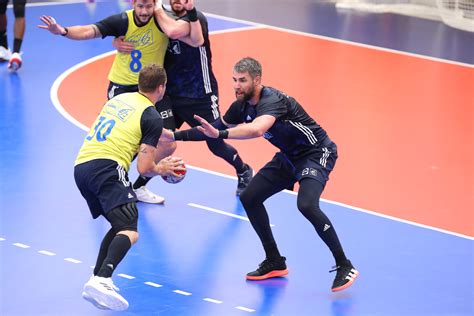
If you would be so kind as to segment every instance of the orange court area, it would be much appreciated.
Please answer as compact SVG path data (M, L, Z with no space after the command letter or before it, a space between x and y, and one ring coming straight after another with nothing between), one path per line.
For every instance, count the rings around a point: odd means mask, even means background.
M468 93L474 84L474 73L472 68L324 39L265 28L212 35L213 67L219 83L221 113L225 111L233 100L232 79L232 65L242 57L251 56L259 60L263 67L263 83L277 88L296 98L316 121L325 128L338 147L339 159L323 196L330 200L474 237L473 157L474 145L473 138L474 96ZM114 55L110 55L86 65L69 75L58 88L59 100L67 112L87 126L91 125L106 99L107 77ZM234 176L233 169L207 150L205 143L178 143L177 156L183 157L188 164ZM257 170L272 157L276 149L263 139L243 141L230 141L239 151L243 159Z

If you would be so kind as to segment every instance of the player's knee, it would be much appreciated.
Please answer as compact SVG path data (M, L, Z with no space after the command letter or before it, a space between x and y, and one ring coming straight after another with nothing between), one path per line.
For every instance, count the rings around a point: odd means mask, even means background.
M225 149L225 144L223 139L214 139L210 140L207 140L206 143L209 149L212 153L217 154L222 153Z
M128 236L131 240L132 244L138 240L137 226L138 220L138 210L135 202L129 202L131 203L124 204L117 207L108 212L106 215L107 220L111 223L113 229L118 233L122 233Z
M298 199L297 202L297 207L299 211L303 214L309 214L318 210L319 210L318 204L313 201L304 199Z
M138 241L139 237L139 235L137 231L124 230L117 232L117 235L120 234L124 235L128 237L131 243L131 245L133 245Z
M13 1L13 9L15 18L24 18L25 16L25 9L26 1L16 0L18 1Z
M258 205L264 203L254 194L253 190L248 190L246 189L241 193L239 197L243 206L247 210L251 209Z

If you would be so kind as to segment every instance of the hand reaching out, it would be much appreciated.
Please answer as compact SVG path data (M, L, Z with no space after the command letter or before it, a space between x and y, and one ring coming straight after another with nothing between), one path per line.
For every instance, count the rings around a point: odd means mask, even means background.
M204 134L209 137L214 138L218 138L219 134L219 131L208 122L208 121L201 117L197 115L194 115L194 117L201 125L202 126L197 126L197 129Z
M66 32L64 28L56 22L56 21L52 16L48 16L44 15L40 17L40 20L46 25L38 25L38 28L45 29L56 35L61 35L65 33Z

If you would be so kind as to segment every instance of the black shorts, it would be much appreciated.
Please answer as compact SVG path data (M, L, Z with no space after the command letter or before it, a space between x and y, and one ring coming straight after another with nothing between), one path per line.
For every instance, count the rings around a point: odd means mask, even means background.
M296 182L300 182L304 178L309 177L315 179L324 185L329 179L329 175L335 165L338 156L337 153L337 147L333 142L328 141L321 147L303 156L290 160L284 153L277 153L270 162L267 163L258 173L264 177L272 183L282 187L289 187Z
M97 159L74 166L74 176L76 184L82 195L88 204L92 217L96 218L101 215L105 215L111 210L121 205L137 201L136 195L129 181L127 172L114 161L106 159Z
M172 106L175 122L176 128L180 128L185 121L188 124L193 127L200 125L194 118L194 113L205 119L210 123L215 121L220 118L220 115L218 103L218 96L213 94L204 98L198 99L183 98L171 96L169 98Z
M166 95L163 101L158 101L155 105L155 107L159 113L163 120L163 127L167 129L175 130L175 122L173 116L173 112L171 108L171 104L169 100L166 100ZM134 92L138 92L138 85L130 85L126 86L117 84L109 81L108 92L107 96L109 100L114 97L118 95L123 93Z

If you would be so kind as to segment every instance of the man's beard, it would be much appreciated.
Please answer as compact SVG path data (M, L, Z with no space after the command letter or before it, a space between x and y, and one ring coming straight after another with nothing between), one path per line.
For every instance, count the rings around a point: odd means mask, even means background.
M178 2L179 3L176 7L175 2L172 2L171 7L172 11L178 16L180 16L184 15L185 11L186 11L183 5L182 5ZM178 8L180 9L177 9Z

